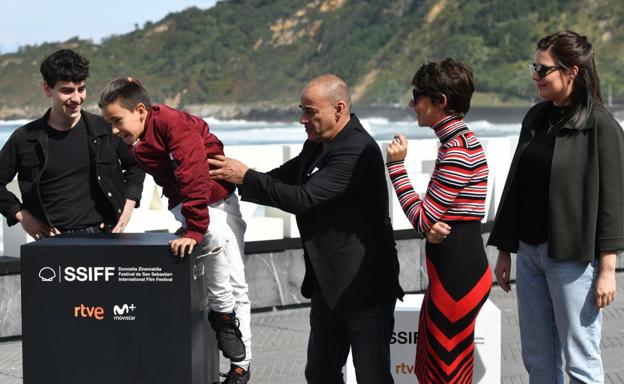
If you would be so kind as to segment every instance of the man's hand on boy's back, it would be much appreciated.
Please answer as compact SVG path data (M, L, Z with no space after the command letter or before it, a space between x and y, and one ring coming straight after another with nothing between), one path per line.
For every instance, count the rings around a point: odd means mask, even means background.
M218 180L225 180L234 184L242 184L245 174L249 168L241 162L235 159L226 157L222 155L216 155L208 159L209 167L209 174L211 178Z
M173 255L179 257L183 257L188 254L189 255L193 252L194 247L197 243L194 239L186 237L182 237L177 239L169 241L170 248ZM187 251L188 248L188 253Z

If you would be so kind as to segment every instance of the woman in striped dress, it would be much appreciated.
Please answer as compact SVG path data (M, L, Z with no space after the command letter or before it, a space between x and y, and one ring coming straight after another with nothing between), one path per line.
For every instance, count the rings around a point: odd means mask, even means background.
M419 232L427 235L426 260L429 283L422 305L419 323L415 373L420 383L471 383L473 374L474 332L476 317L489 294L492 279L482 240L480 221L484 217L488 170L484 152L479 142L462 120L469 108L474 86L471 71L467 66L452 59L447 59L440 62L425 63L415 74L413 80L413 100L409 103L416 113L419 126L431 127L440 141L438 158L425 195L421 199L411 185L403 162L407 153L407 141L404 135L397 135L387 148L387 167L401 206L415 229ZM439 231L429 231L434 224L441 221L448 224L447 236Z

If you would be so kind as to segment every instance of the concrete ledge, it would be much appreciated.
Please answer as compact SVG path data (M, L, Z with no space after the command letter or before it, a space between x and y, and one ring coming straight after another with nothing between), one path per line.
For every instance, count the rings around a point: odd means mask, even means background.
M303 280L305 269L300 239L287 238L276 240L246 242L246 252L244 260L251 304L254 310L266 308L305 305L309 301L300 294L300 285ZM19 259L7 257L0 257L0 338L10 338L21 335L21 316ZM395 237L401 269L400 274L400 283L407 293L419 293L426 289L428 282L425 265L425 239L414 231L408 229L395 231ZM494 247L486 247L486 253L493 272L498 252ZM492 223L483 224L483 235L484 245L487 240ZM618 254L617 269L624 269L624 256ZM512 268L511 278L515 281L515 268ZM515 255L512 255L512 262L515 262Z
M15 257L0 256L0 276L20 274L20 259Z
M15 337L20 336L22 332L21 325L21 276L18 274L4 274L0 276L0 339Z
M0 256L0 339L7 339L17 337L21 335L21 301L20 297L21 289L20 264L20 259L12 257Z
M300 285L303 280L305 269L302 249L289 249L279 252L274 252L247 254L244 259L252 309L276 307L300 304L309 302L300 294Z

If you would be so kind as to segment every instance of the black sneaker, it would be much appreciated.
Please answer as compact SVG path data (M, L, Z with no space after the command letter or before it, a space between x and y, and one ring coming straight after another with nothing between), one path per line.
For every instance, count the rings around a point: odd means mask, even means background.
M246 355L245 346L242 340L242 336L238 326L239 323L236 317L235 312L227 313L216 312L211 310L208 315L208 318L212 327L215 331L217 336L218 347L226 358L233 362L239 362L244 360Z
M249 369L245 370L244 368L237 366L231 365L230 371L226 375L222 375L226 379L220 384L245 384L249 382L250 376Z

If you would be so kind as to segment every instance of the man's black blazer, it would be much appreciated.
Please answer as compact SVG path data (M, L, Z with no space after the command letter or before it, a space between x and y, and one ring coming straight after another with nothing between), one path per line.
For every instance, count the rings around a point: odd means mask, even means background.
M322 144L306 140L301 154L266 174L249 169L239 187L239 192L243 200L279 208L296 216L303 245L306 264L306 273L302 287L302 296L310 298L315 287L319 286L330 308L343 307L358 307L389 301L404 296L398 281L399 267L391 223L388 214L388 192L382 155L378 145L362 126L356 116L352 114L350 121L324 149Z

